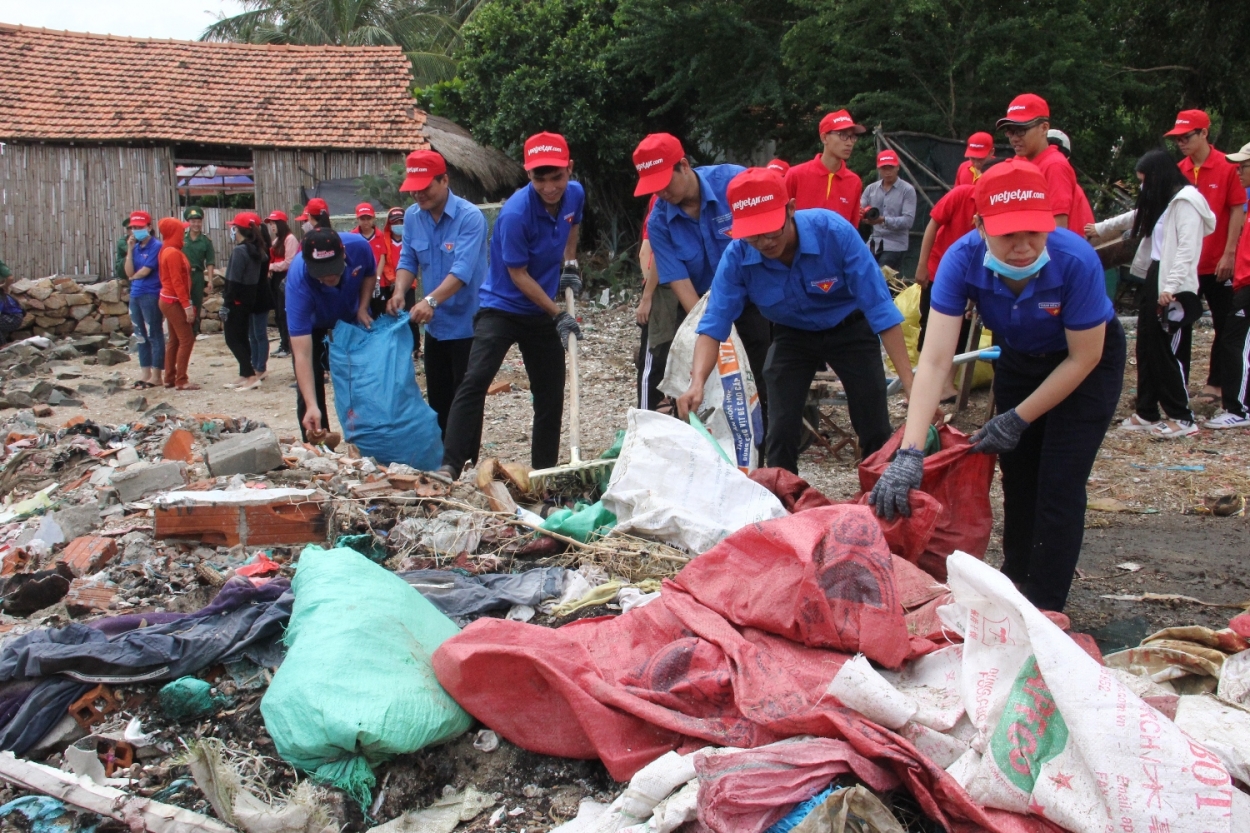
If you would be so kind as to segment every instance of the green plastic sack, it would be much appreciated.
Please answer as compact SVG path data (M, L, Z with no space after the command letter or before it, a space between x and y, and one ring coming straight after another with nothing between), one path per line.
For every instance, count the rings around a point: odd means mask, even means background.
M177 722L181 722L197 718L214 712L231 704L232 700L228 696L212 693L212 687L208 682L192 676L186 676L170 682L159 690L159 699L162 710L167 717Z
M472 720L437 682L429 659L436 648L460 629L403 580L352 549L308 546L300 556L292 585L295 601L285 639L289 651L260 704L266 727L282 758L317 779L347 792L367 810L375 781L371 766L467 732Z
M570 537L582 543L587 543L608 534L618 521L616 515L604 508L600 501L593 504L578 503L574 510L563 509L553 512L542 524L543 529Z

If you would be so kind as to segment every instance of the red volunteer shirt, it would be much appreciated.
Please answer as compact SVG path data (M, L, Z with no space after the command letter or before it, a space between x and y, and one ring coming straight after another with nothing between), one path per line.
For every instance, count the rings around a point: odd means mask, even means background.
M375 268L387 255L387 242L376 226L373 236L367 240L373 252L375 259ZM352 229L352 233L362 234L358 226Z
M825 208L841 215L853 225L858 225L860 214L860 200L862 192L862 180L844 164L834 173L828 172L819 154L813 160L792 166L784 177L788 195L795 200L797 209Z
M959 166L955 180L955 185L957 186L974 184L972 163L966 160Z
M1087 197L1077 182L1075 172L1069 161L1058 149L1056 145L1051 145L1031 161L1040 169L1047 181L1049 189L1048 197L1054 216L1067 215L1068 219L1067 227L1079 235L1083 235L1085 225L1096 222Z
M1233 287L1234 291L1250 287L1250 223L1247 223L1243 228L1239 238L1235 256Z
M1228 242L1230 215L1233 208L1246 204L1246 193L1240 182L1236 165L1228 162L1224 153L1212 147L1206 161L1199 167L1196 179L1193 162L1188 156L1177 163L1187 179L1196 186L1206 199L1217 219L1215 231L1204 238L1198 268L1199 275L1214 274ZM1238 242L1238 258L1244 239L1244 235Z
M929 281L934 280L941 258L951 245L974 228L973 221L975 210L973 185L969 183L957 186L941 198L930 211L930 218L939 224L927 263Z

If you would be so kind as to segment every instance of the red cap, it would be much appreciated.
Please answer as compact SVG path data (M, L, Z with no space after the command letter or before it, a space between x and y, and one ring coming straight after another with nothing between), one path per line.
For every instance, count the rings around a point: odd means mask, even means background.
M324 199L318 198L313 198L308 201L305 209L305 213L310 216L315 216L323 213L328 214L329 210L328 204Z
M1181 111L1177 117L1173 129L1163 135L1168 136L1179 136L1197 130L1210 127L1210 120L1208 116L1203 110L1194 109Z
M151 227L152 223L151 215L146 211L138 210L131 213L128 224L132 227L138 226L147 227Z
M769 162L766 167L771 170L776 171L783 176L787 173L791 166L787 161L777 158Z
M876 159L876 165L878 168L886 166L899 167L899 159L896 153L892 150L887 149L879 152Z
M440 153L432 150L419 150L408 154L406 161L406 178L400 187L399 191L420 191L428 187L435 177L445 174L447 170L445 159Z
M376 217L375 210L371 204L367 202L364 202L357 205L355 211L357 218L366 217Z
M677 138L666 132L647 135L634 150L632 160L640 177L633 196L641 196L658 192L667 187L671 181L674 168L685 157L684 148Z
M1055 229L1056 225L1047 195L1047 183L1044 176L1036 166L1021 157L1014 157L992 167L977 180L974 192L974 201L977 214L982 217L987 235L998 236L1022 231L1049 232Z
M766 168L749 168L733 178L726 189L732 215L732 224L730 236L736 239L774 232L784 225L787 205L789 200L783 179L776 171Z
M289 222L287 213L279 210L273 212L267 217L267 221L278 221Z
M251 212L240 212L231 219L229 225L242 228L248 228L253 227L259 224L259 216Z
M965 158L983 159L992 155L994 150L994 140L991 134L987 132L978 132L973 134L968 138Z
M302 213L295 218L295 221L300 222L304 222L309 221L310 218L306 210L304 213Z
M1049 118L1050 114L1047 102L1039 96L1029 93L1025 93L1014 98L1007 109L1007 115L996 123L999 129L1009 125L1022 125L1043 118Z
M568 167L570 160L570 152L565 138L559 134L554 133L542 132L529 137L524 144L524 169L528 171L541 167L553 166L558 167Z
M865 127L855 124L849 112L845 109L830 113L823 117L819 126L819 135L823 136L827 133L837 131L852 130L859 135L867 132Z

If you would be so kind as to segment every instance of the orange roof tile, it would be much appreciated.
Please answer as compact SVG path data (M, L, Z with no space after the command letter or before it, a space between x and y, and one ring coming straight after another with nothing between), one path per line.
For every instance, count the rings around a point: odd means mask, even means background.
M425 117L410 95L410 64L399 47L322 47L258 45L128 38L0 24L0 90L0 138L6 141L95 142L142 141L215 144L271 148L329 148L407 151L429 147L422 132Z

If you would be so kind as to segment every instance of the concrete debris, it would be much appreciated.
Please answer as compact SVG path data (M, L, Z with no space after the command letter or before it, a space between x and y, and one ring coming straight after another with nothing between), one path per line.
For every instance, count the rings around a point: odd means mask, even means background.
M234 436L209 446L205 456L210 473L215 477L243 474L263 474L283 466L283 454L276 435L269 428L261 428L251 432Z
M187 465L179 461L171 461L147 465L136 464L125 471L113 475L112 483L122 503L131 503L146 495L156 492L179 488L187 483Z

